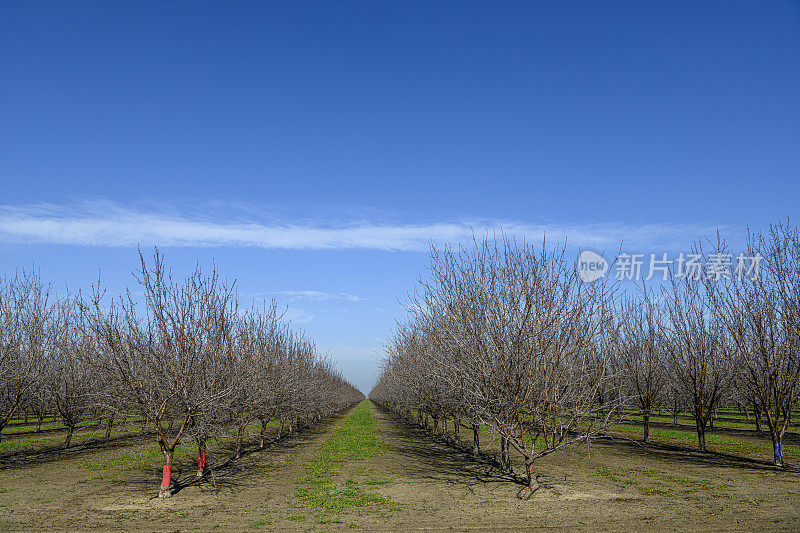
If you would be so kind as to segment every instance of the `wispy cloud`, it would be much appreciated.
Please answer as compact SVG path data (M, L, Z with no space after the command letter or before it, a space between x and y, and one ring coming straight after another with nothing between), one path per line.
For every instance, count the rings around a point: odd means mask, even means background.
M306 299L314 301L337 300L344 300L354 302L362 301L363 298L353 295L345 293L334 293L310 290L294 290L290 291L282 291L278 293L282 295L297 299Z
M290 308L283 311L282 318L295 324L305 324L310 322L316 318L314 314L305 310L294 308Z
M538 242L545 234L550 240L560 241L567 238L569 245L600 248L617 248L623 240L627 247L657 247L670 249L685 248L694 240L714 232L717 228L706 225L676 224L655 224L637 225L606 223L588 224L531 223L498 219L481 219L419 223L388 223L361 219L352 223L292 222L251 211L222 212L216 204L213 216L206 214L202 206L194 210L163 204L151 208L133 209L109 202L87 202L72 208L50 204L19 206L0 206L0 242L104 246L157 245L167 247L255 247L269 249L315 250L348 249L366 249L390 251L426 251L430 243L467 242L477 235L503 231L506 235Z

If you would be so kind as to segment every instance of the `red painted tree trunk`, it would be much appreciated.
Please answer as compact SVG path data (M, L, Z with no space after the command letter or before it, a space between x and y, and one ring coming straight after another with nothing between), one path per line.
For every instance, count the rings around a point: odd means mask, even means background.
M206 465L206 453L204 450L200 450L198 456L198 466L197 477L203 477L205 471Z
M204 476L207 465L206 460L206 451L205 440L201 439L198 443L198 469L196 474L198 478L202 478Z
M171 464L173 453L165 450L164 452L165 463L163 467L161 485L159 494L159 498L167 498L172 496L171 487Z

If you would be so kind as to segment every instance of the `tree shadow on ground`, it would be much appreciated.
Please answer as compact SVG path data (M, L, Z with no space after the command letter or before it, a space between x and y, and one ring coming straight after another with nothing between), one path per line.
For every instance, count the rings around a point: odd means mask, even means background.
M234 493L240 491L242 486L252 481L252 473L275 469L272 459L304 449L326 432L328 428L337 419L328 419L293 433L279 437L273 436L262 449L256 445L245 446L238 458L235 457L235 446L230 442L215 450L215 455L227 458L215 465L211 465L203 478L196 478L196 467L190 468L187 476L177 476L173 490L173 495L188 487L200 486L205 490ZM152 486L153 482L151 477L148 484Z
M75 458L90 452L118 448L137 444L146 439L152 439L153 431L143 432L138 431L109 438L100 437L96 438L90 435L87 441L72 444L65 448L61 442L39 447L34 450L23 448L0 455L0 471L10 469L42 464L67 459ZM79 438L85 436L77 434L72 438ZM103 433L105 429L96 432Z
M521 476L515 471L505 471L500 466L500 462L491 454L484 452L475 455L467 445L436 433L398 417L378 404L376 406L391 424L391 450L403 458L402 463L405 471L415 477L434 482L471 487L481 484L514 484L521 487L520 496L526 496L522 493L528 490L528 482L525 476ZM539 475L538 486L542 488L552 488L552 482L545 475Z
M722 434L728 436L770 439L769 432L763 429L759 432L753 429L733 428L722 426L706 427L706 435ZM650 421L651 428L667 429L691 432L694 432L696 426L684 422L680 422L676 425L670 422ZM791 445L796 444L800 444L800 432L788 431L784 434L783 443ZM633 419L623 419L619 421L625 424L643 427L642 421Z
M567 482L566 477L562 483L546 473L538 472L534 492L529 492L526 477L518 473L519 466L512 472L503 471L497 458L488 452L475 456L465 443L455 441L398 417L393 413L376 404L381 413L391 422L393 433L392 451L405 457L404 468L414 476L433 481L470 486L482 483L513 483L521 487L518 496L527 500L539 489L552 489ZM593 440L593 445L600 445L604 452L623 454L630 457L654 458L677 465L738 468L761 472L788 473L798 473L800 469L791 466L780 469L767 461L717 451L701 452L684 446L664 444L647 444L624 438L600 437Z
M272 428L264 448L258 447L258 438L245 440L243 449L239 457L235 458L235 439L220 440L218 445L208 454L210 465L202 479L197 477L196 457L188 457L173 463L172 475L173 479L172 492L173 496L190 487L196 487L203 491L210 491L216 493L236 493L249 483L254 483L253 474L279 470L274 461L277 457L306 449L323 435L348 412L344 411L294 432L278 436L276 428ZM139 471L127 476L123 483L114 484L121 491L127 493L134 487L143 491L152 491L154 495L151 499L156 499L157 482L161 474L160 469L150 469L149 472ZM214 456L221 458L219 463L213 464Z
M681 445L641 442L630 439L611 436L605 436L594 439L595 443L603 444L605 448L612 450L616 448L623 451L627 454L654 457L672 463L687 465L746 469L754 471L793 472L800 472L798 468L791 466L780 468L768 461L717 451L708 451L704 452Z

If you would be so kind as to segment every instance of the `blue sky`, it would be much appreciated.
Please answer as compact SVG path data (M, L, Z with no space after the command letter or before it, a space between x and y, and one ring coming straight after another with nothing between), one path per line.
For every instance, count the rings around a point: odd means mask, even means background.
M0 2L0 275L34 264L59 287L78 289L101 276L113 293L130 283L138 245L160 245L177 273L214 261L248 299L276 298L361 389L369 390L382 340L403 311L399 301L425 271L427 242L467 240L472 232L496 228L536 241L542 234L606 252L619 247L656 252L687 249L692 240L719 227L736 243L747 225L760 229L784 217L800 215L800 3L796 2L452 2L128 2Z

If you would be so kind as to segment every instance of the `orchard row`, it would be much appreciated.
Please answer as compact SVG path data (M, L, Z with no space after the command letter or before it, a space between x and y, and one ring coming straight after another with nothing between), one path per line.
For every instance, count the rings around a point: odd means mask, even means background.
M507 238L486 239L468 247L432 249L429 278L421 282L407 304L408 316L390 339L382 374L369 397L411 419L432 419L434 427L452 422L454 429L472 429L476 449L479 445L479 428L486 427L500 440L502 465L510 466L509 451L516 450L524 460L529 484L535 485L534 461L539 457L608 433L635 410L643 419L643 440L649 440L650 416L663 407L692 414L700 450L705 452L705 432L719 408L737 404L750 408L768 429L773 445L775 465L783 466L782 441L798 403L800 372L800 240L797 227L785 222L772 226L766 234L747 234L746 255L763 257L758 276L685 277L671 276L667 282L624 286L605 277L591 283L581 280L564 246L518 244ZM722 240L703 240L693 246L696 254L730 253Z
M159 496L171 496L172 483L171 466L176 447L192 438L198 446L198 477L207 473L206 442L221 435L237 439L236 454L240 455L246 427L260 421L262 448L268 423L276 421L288 432L335 413L361 400L363 395L343 379L309 339L292 328L273 302L262 307L241 308L235 285L225 283L215 269L206 274L198 268L185 279L175 280L164 264L163 258L157 250L150 264L140 253L140 266L134 274L137 287L117 297L108 297L95 285L89 294L55 295L36 273L21 273L0 283L0 433L19 412L34 413L41 420L47 414L57 413L68 429L65 447L82 420L106 418L109 432L115 418L140 417L153 431L165 460Z

